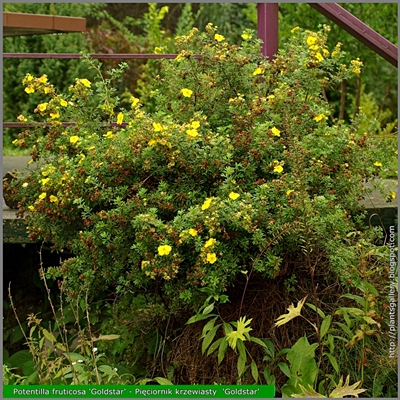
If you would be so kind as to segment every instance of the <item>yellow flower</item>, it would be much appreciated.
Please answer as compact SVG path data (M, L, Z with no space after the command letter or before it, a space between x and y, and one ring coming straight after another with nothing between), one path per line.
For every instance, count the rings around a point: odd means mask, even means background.
M300 29L299 25L298 27L297 25L296 27L294 27L291 31L292 34L296 32L296 31Z
M207 198L203 204L201 208L203 209L201 210L205 210L209 208L211 204L212 200L212 198Z
M284 168L280 165L276 165L273 170L274 172L278 173L282 173L283 169Z
M230 199L235 200L239 198L240 196L240 194L239 193L231 192L230 191L229 197Z
M132 108L136 107L136 106L139 102L140 100L137 98L133 96L131 98L131 103L132 101L131 106Z
M21 114L21 115L18 116L17 119L22 122L26 122L29 120Z
M189 136L194 137L196 137L198 135L198 131L195 129L188 129L186 132Z
M121 111L119 114L118 112L117 119L117 123L118 125L122 124L124 117L124 115Z
M148 261L142 261L141 264L141 269L143 269L149 265L151 263Z
M186 88L182 88L184 89L181 89L181 91L183 95L184 96L190 98L192 96L193 92L192 90Z
M247 33L243 33L241 36L244 40L248 40L252 39L252 35L251 35Z
M156 140L152 139L148 142L149 147L150 146L152 146L156 144L157 143Z
M56 119L60 117L59 113L58 112L57 110L56 112L52 113L50 113L50 115L52 119Z
M155 132L159 132L163 130L163 128L161 124L159 123L153 123L153 127Z
M41 179L41 183L43 187L50 179L51 178L43 178L45 179Z
M30 85L25 88L25 92L29 94L34 93L35 91L34 87L31 85Z
M220 42L226 39L225 38L225 37L219 34L215 34L214 37L214 39L218 41L219 42Z
M328 50L324 48L322 51L323 51L323 55L326 57L328 57L330 53L329 52Z
M362 72L361 71L360 67L364 65L363 64L358 58L356 60L352 60L351 63L351 71L356 74L358 75Z
M29 204L28 208L30 211L34 211L34 206L30 205Z
M216 241L217 240L213 238L209 238L211 239L208 239L204 246L204 248L213 247Z
M171 252L172 248L171 246L167 245L162 245L158 247L158 254L162 256L167 255Z
M316 45L313 45L308 48L311 50L316 51L320 48Z
M321 53L318 52L315 56L318 61L320 62L324 60L323 55L322 57Z
M209 262L211 264L216 263L214 262L218 259L217 258L215 253L208 253L207 256L207 262Z
M295 191L290 189L286 191L286 195L288 196Z
M48 79L47 80L47 75L43 75L37 80L41 83L46 83Z
M161 54L163 52L163 48L161 47L155 47L154 50L154 54Z
M33 80L33 76L32 75L28 73L25 78L27 82L28 81L32 81Z
M191 125L193 129L198 129L200 126L200 122L198 121L193 121L192 120Z
M46 192L42 192L39 196L39 199L43 199L46 198L47 195Z
M377 161L373 164L375 165L373 166L382 167L383 164L381 162Z
M71 136L70 139L70 143L74 144L78 142L80 139L78 136Z
M46 110L48 103L42 103L37 106L37 108L40 109L38 110L42 112Z
M56 202L58 202L58 198L56 196L52 195L50 195L50 202L58 203Z
M274 126L271 130L271 131L274 136L278 136L279 138L280 134L280 130L275 127Z
M397 195L397 193L393 191L392 193L391 191L391 197L392 199L396 199Z
M78 82L82 83L85 86L89 88L91 86L91 82L87 79L83 78L85 79L78 79Z
M317 40L316 37L312 36L308 36L306 40L307 45L310 46L311 46L315 44Z
M192 228L189 229L189 234L194 237L195 236L197 236L197 230L196 230Z
M67 101L63 100L65 99L60 99L60 105L64 107L67 107L68 105Z
M112 131L108 131L107 133L103 135L103 137L110 138L114 137L113 136L113 132Z
M25 182L22 184L22 188L23 186L24 188L28 186L28 184L29 183Z
M315 121L318 122L322 120L328 118L322 113L320 114L315 117L314 118Z
M259 67L255 69L253 73L253 76L259 75L263 73L263 69Z

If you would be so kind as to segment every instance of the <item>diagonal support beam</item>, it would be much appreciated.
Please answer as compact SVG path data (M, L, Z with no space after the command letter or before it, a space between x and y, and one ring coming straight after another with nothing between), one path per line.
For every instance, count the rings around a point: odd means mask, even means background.
M258 36L263 42L262 46L261 53L264 57L266 56L271 62L278 51L278 3L257 3L258 19Z
M325 16L330 20L349 33L361 42L398 68L398 48L388 40L379 34L342 7L335 3L307 3L313 8Z

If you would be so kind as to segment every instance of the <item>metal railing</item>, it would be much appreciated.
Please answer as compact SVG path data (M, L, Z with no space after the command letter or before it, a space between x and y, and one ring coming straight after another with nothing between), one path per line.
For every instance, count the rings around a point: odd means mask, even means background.
M335 3L307 3L312 7L324 15L333 22L345 30L396 67L398 67L398 48L393 44L368 26L349 12ZM262 55L272 60L278 51L278 15L279 3L257 3L258 21L258 36L263 42L261 50ZM3 59L77 59L82 57L82 54L66 53L3 53ZM171 59L176 58L177 54L123 53L124 54L92 54L90 57L97 59ZM34 126L26 123L13 122L3 122L3 128L26 128ZM202 58L201 54L197 54L192 56L198 59ZM66 127L74 123L71 122L64 122Z

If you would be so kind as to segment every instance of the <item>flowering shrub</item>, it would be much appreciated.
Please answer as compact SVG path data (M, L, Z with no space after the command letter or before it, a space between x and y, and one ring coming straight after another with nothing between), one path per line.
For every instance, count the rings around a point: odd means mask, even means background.
M360 242L367 247L371 235L359 226L359 200L364 194L362 181L378 171L377 161L368 151L366 132L358 132L356 120L350 125L332 119L332 108L323 97L323 87L334 85L360 71L361 62L357 59L348 66L341 63L343 53L339 44L331 51L326 46L328 27L316 32L294 29L292 37L272 63L260 56L260 43L253 32L245 30L241 46L232 45L209 24L203 34L194 28L188 35L176 38L179 54L174 60L163 60L152 91L157 111L151 114L144 112L139 98L131 97L131 109L122 108L112 89L112 80L124 70L123 64L95 82L78 78L69 89L69 96L60 96L44 75L38 78L28 74L23 81L26 93L39 92L44 99L34 111L36 120L49 124L22 133L14 144L32 148L32 160L38 165L35 170L12 185L28 224L31 239L52 242L55 249L69 249L74 256L47 271L48 278L64 278L63 288L68 296L75 297L85 289L92 297L110 288L120 294L149 294L148 303L161 302L172 311L188 304L198 308L209 295L219 296L244 272L251 269L265 277L273 278L279 275L284 261L324 260L325 273L337 275L345 285L357 277L351 268L357 264ZM93 69L100 71L98 62L87 60ZM65 127L60 121L75 122ZM20 120L32 120L22 115Z

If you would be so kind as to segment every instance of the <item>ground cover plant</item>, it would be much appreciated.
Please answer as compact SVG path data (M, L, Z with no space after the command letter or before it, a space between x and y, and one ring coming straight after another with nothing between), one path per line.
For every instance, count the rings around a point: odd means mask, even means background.
M103 76L99 62L86 58L87 65L97 74L96 80L77 79L70 85L68 94L59 94L46 75L26 75L23 81L25 93L40 95L41 101L30 115L19 115L21 121L35 121L36 127L20 134L13 144L30 150L37 169L9 184L8 191L19 203L19 214L26 217L31 239L51 243L54 251L70 252L70 257L43 272L43 278L56 280L64 300L85 313L95 312L97 304L102 303L103 318L91 319L97 327L82 329L90 343L92 331L114 338L98 345L105 352L140 377L162 376L175 383L272 383L283 396L305 396L315 392L328 396L386 393L397 372L395 366L385 364L384 349L387 343L383 296L388 268L388 248L382 244L382 229L366 227L360 201L366 194L363 183L388 165L393 154L368 144L377 124L368 124L361 112L349 123L331 118L333 110L323 91L361 72L362 63L358 58L345 65L340 44L327 48L328 25L316 32L294 28L290 39L271 63L260 55L260 42L252 30L244 30L241 44L232 44L209 23L204 33L194 28L188 35L175 38L179 54L174 60L162 60L150 92L155 112L145 112L140 98L131 95L129 109L116 94L112 82L120 77L127 66L123 63ZM385 370L385 383L365 371ZM297 354L304 354L304 364L295 363ZM74 121L66 127L60 121Z

